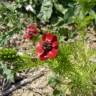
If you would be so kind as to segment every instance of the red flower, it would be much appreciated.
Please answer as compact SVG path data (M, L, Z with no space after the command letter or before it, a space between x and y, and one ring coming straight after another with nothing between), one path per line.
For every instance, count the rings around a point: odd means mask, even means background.
M32 39L33 36L37 36L38 34L38 29L36 25L34 24L30 24L32 25L29 25L25 31L25 33L23 37L25 38L23 39Z
M50 33L46 33L42 36L42 40L41 41L37 43L36 48L36 54L40 59L41 60L45 60L49 58L53 58L57 56L58 50L58 45L57 36Z

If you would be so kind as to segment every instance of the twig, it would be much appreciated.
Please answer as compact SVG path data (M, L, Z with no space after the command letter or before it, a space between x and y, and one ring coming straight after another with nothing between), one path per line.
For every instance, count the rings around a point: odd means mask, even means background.
M44 72L40 72L42 73L39 73L35 75L31 78L28 78L23 80L16 84L11 86L11 88L1 93L0 96L4 96L7 95L8 96L8 94L9 94L13 91L14 91L22 86L35 80L39 78L44 75Z

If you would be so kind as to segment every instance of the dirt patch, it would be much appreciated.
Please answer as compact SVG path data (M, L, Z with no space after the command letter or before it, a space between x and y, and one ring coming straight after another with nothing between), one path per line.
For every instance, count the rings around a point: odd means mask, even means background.
M18 89L11 94L11 96L52 96L53 90L48 84L48 79L49 77L52 73L48 68L44 67L43 68L39 68L33 71L32 69L29 70L26 75L27 77L31 77L39 71L42 70L44 70L44 76L42 76L36 80L32 82L27 84L28 85L23 86L19 89Z
M96 30L93 29L95 28L89 28L87 32L87 35L86 36L88 44L90 48L96 49Z

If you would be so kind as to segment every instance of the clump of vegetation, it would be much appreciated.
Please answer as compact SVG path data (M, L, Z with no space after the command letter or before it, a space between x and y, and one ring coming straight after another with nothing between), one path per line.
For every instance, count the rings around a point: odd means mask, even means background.
M96 62L90 61L90 58L96 56L96 50L91 49L88 45L86 41L86 35L88 27L91 27L95 29L96 17L95 9L96 5L96 0L63 0L17 0L9 2L4 2L0 3L0 47L2 47L0 50L0 73L4 76L6 80L11 82L15 81L15 79L16 73L28 68L37 67L41 65L47 65L54 72L55 76L51 77L49 81L50 86L54 89L53 96L63 96L67 94L69 96L69 95L74 96L80 95L81 96L90 96L93 94L96 87L95 80L94 75L95 77L96 69ZM26 42L30 42L32 43L31 50L31 55L23 53L22 48ZM10 48L10 46L5 46L9 44L8 41L13 44L17 40L16 46ZM17 39L12 36L17 33L17 36L21 41L19 41L19 44ZM21 37L18 36L19 34ZM27 50L27 47L26 49L23 50Z

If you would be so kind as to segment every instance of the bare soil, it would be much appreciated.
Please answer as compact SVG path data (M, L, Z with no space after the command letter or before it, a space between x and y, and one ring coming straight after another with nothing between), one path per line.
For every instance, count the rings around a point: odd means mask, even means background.
M44 68L38 68L38 69L33 71L32 69L29 70L26 75L28 79L28 77L33 77L33 74L36 74L38 71L43 70L44 70L44 76L42 76L36 80L27 84L28 85L22 86L20 87L22 88L15 90L17 91L11 92L13 93L9 95L12 96L52 96L53 89L48 85L48 80L49 76L53 73L46 67L42 67Z

